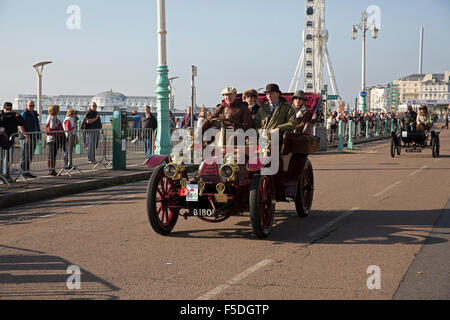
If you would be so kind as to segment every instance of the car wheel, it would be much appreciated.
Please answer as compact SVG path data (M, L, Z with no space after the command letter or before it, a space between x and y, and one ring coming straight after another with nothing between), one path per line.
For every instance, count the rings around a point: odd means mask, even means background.
M432 154L433 158L439 157L439 142L436 137L433 137L431 142Z
M314 186L314 182L313 169L310 161L307 158L304 163L303 169L299 177L298 177L295 194L295 205L297 213L300 217L306 217L310 214L313 200Z
M275 210L275 189L272 176L270 176L255 174L252 179L249 198L250 214L251 221L253 230L257 237L261 239L267 237L271 230L273 222Z
M173 181L165 176L164 171L164 165L160 165L155 169L150 178L147 189L147 212L150 224L155 232L162 235L166 235L170 233L174 227L178 219L178 214L179 213L168 207L171 202L170 198L173 191L174 185Z
M391 139L390 150L392 159L393 158L395 157L395 148L396 148L395 146L394 139Z

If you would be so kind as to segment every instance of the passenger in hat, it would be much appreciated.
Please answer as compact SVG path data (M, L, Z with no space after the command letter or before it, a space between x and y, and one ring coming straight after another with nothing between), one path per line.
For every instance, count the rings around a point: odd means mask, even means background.
M431 128L432 127L431 118L427 108L425 105L424 105L419 108L419 113L417 116L417 122L416 120L418 130L424 130L429 131Z
M251 114L246 104L236 99L237 95L237 91L234 87L228 86L221 93L224 100L219 104L218 104L214 112L211 117L205 121L202 126L202 132L203 132L212 127L210 120L214 118L226 119L230 120L235 124L234 127L236 129L242 129L245 131L252 127L253 122Z
M265 105L266 110L267 108L267 113L265 117L262 121L262 129L266 129L272 132L279 131L280 140L283 136L284 132L294 130L297 124L296 116L295 111L291 105L281 96L281 92L278 85L273 83L271 83L266 86L265 94L268 101Z
M405 131L415 130L416 128L417 113L414 111L413 110L411 105L409 105L406 112L403 116L401 122L403 127Z
M311 121L312 117L312 112L305 106L306 99L305 95L303 91L300 90L295 92L292 98L292 105L296 113L297 125L295 129L295 133L304 134L302 133L309 134L311 134L308 132L304 132L305 127L308 122Z
M263 118L266 116L267 112L265 108L259 104L257 91L254 89L248 89L243 92L242 96L242 100L248 104L248 107L253 119L253 128L257 130L261 128L261 123Z

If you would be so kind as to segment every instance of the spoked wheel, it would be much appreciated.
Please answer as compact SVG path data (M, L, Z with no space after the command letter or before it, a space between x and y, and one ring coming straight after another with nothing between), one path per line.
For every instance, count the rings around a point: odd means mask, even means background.
M298 178L297 183L295 194L295 202L296 210L300 218L301 217L306 217L310 214L313 200L314 186L314 182L313 169L310 161L306 158L302 172Z
M268 236L272 227L275 209L275 190L272 176L268 176L256 174L253 177L249 196L250 214L253 230L257 237L262 239Z
M395 156L396 147L395 145L394 138L391 139L390 149L391 157L394 158Z
M401 152L401 144L400 143L398 144L396 150L397 148L396 152L397 150L397 155L400 156Z
M178 211L168 208L171 202L171 194L174 188L174 184L172 180L166 177L164 173L164 165L160 165L155 170L151 176L148 184L147 193L147 212L150 223L154 231L162 235L166 235L170 233L174 227L178 219Z

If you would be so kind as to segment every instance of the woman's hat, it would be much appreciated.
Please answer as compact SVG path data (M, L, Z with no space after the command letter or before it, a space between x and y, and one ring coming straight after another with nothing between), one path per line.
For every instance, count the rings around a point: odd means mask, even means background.
M242 97L244 98L248 96L252 96L256 98L258 97L258 94L256 90L254 89L248 89L244 91Z
M306 99L304 91L300 90L299 90L295 92L292 98L298 98L302 99L306 101Z

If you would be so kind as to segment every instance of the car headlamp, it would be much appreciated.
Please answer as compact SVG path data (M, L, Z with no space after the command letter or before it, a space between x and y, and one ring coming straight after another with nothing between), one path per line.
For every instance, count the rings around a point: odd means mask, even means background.
M164 169L164 174L165 172L166 177L170 178L174 178L179 172L179 168L174 164L170 163L171 164L167 164Z
M238 167L232 164L224 164L220 169L220 177L228 181L230 180L234 180L236 177L236 172L238 171Z

